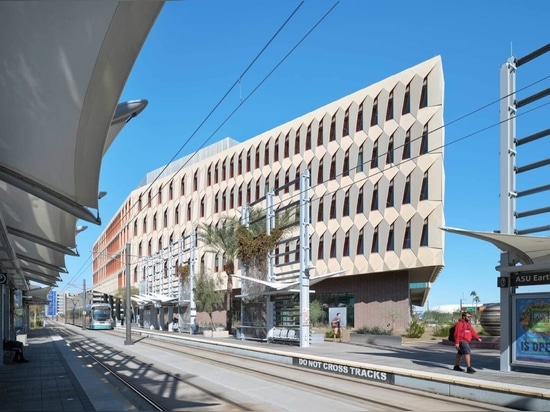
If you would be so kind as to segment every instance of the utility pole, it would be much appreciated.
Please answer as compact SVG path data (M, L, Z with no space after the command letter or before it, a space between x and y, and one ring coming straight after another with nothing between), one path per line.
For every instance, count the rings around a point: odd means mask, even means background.
M130 278L131 280L130 271L130 255L131 247L130 243L126 243L126 251L125 255L126 261L126 304L125 308L126 328L126 338L124 342L125 345L133 345L131 338L131 323L132 318L131 313L131 285Z

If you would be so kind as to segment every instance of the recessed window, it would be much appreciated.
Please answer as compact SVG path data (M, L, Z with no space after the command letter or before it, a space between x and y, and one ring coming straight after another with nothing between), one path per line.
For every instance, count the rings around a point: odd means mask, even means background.
M166 228L168 227L168 213L166 209L163 216L163 227Z
M404 235L403 244L403 249L410 249L411 247L411 225L410 221L408 221L406 226Z
M324 242L323 238L321 238L319 239L318 254L318 259L323 259L324 257Z
M386 248L387 251L393 251L394 249L394 227L393 223L390 227L389 233L388 234L388 238Z
M388 165L392 165L390 164L394 163L394 136L393 134L389 137L388 144L388 148L386 154L386 164Z
M192 190L197 191L198 189L198 171L195 171L193 178L193 185L194 189Z
M170 201L173 200L173 182L171 181L169 185L169 199Z
M348 256L350 255L349 240L349 233L346 233L344 240L343 251L343 256Z
M359 191L357 200L356 213L359 214L363 213L364 209L364 200L363 187L361 187Z
M330 211L330 217L331 219L335 219L336 217L336 195L333 195L332 197Z
M428 173L426 170L423 177L421 189L420 196L419 200L427 200L428 198Z
M318 170L317 183L319 184L323 183L323 159L321 159Z
M264 151L264 165L269 165L270 163L269 149L268 142L266 142L266 145Z
M379 233L378 226L375 228L374 228L371 246L371 253L378 253L379 251Z
M411 175L407 176L404 189L403 198L402 204L409 204L411 199L410 194L411 189L410 188L411 185L410 178L411 180L410 176Z
M378 167L378 141L375 141L373 146L371 160L371 169Z
M358 235L357 245L356 252L357 256L363 255L364 253L364 233L363 229L361 229Z
M342 171L342 175L345 176L349 176L350 172L349 167L349 155L350 157L349 149L345 152L343 166Z
M342 136L348 136L349 134L349 108L348 108L345 113L344 118L342 130Z
M377 210L378 208L378 183L376 183L373 189L371 205L371 211Z
M329 141L333 141L336 140L336 115L335 113L332 117L331 122L330 132L329 137Z
M284 148L284 158L288 158L289 156L289 147L290 143L289 141L290 137L288 132L286 136L285 135Z
M370 125L373 126L377 125L378 123L378 98L376 98L373 103L372 111L371 116L371 121Z
M420 246L428 246L428 219L426 218L423 225L421 237L421 242Z
M389 93L388 104L386 114L386 120L389 120L393 119L394 115L394 105L393 90Z
M336 158L333 158L331 162L330 173L330 177L329 175L330 180L332 180L336 179Z
M324 141L323 130L323 120L322 118L319 122L317 140L317 146L322 146Z
M411 155L411 143L410 130L411 129L407 130L403 147L403 151L402 160L409 159Z
M179 224L180 223L179 218L179 204L175 209L174 219L175 223L175 224Z
M393 179L390 183L388 190L387 200L386 205L388 207L393 207L394 205L394 182Z
M427 154L428 152L428 134L429 136L428 128L428 124L426 124L423 129L423 130L420 147L420 155Z
M153 217L153 230L157 230L157 214L155 213Z
M333 234L331 242L330 257L332 258L336 258L337 255L336 252L337 241L336 234Z
M324 218L323 213L324 215L324 206L323 197L322 197L320 198L319 199L318 211L317 220L318 222L322 222Z
M356 172L363 172L363 162L364 164L363 157L363 147L362 145L359 149L357 160Z
M310 124L307 129L306 138L306 150L310 150L312 149L311 132L311 124Z
M427 78L424 78L421 92L421 96L420 101L419 108L424 108L428 106L428 83Z
M343 208L342 215L345 216L349 216L350 214L350 197L349 192L348 190L345 194Z
M402 111L402 115L404 115L408 113L410 113L410 84L406 86L404 98Z
M362 103L359 105L357 118L356 125L356 131L364 130L363 129L363 103Z

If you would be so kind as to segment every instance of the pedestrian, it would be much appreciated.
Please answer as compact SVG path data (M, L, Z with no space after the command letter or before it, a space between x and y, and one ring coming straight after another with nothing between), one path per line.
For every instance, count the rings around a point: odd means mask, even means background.
M470 323L471 319L471 314L468 312L462 312L461 319L455 324L454 340L457 351L455 358L455 362L454 371L465 371L460 366L461 359L464 357L467 369L466 370L467 373L472 374L476 372L471 366L471 352L470 343L472 339L482 342L481 339L473 328Z
M24 358L23 351L23 343L19 341L9 340L8 338L4 338L3 343L3 349L6 350L10 350L15 352L15 354L13 360L14 362L17 361L21 363L25 363L30 361Z
M335 318L331 321L331 325L333 329L333 341L335 342L336 340L337 334L340 342L341 342L341 314L337 313Z

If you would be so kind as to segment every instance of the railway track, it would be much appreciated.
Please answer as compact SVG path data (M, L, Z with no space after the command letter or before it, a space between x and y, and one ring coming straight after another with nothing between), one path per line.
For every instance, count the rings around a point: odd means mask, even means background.
M236 411L259 410L314 410L313 406L325 410L361 411L370 410L460 410L464 411L494 410L494 406L397 387L348 377L304 369L278 363L188 346L181 342L173 342L165 339L143 338L134 343L140 347L140 357L132 353L131 346L124 349L111 343L122 341L123 333L115 331L90 332L60 325L57 332L96 368L101 369L112 379L116 378L118 385L127 386L127 394L136 400L136 410L219 410Z

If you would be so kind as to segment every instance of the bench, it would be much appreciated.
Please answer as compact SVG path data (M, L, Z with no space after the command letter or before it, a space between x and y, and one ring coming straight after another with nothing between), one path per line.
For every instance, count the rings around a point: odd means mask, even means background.
M269 341L274 343L291 344L299 344L300 339L296 329L287 328L283 327L274 327L270 332Z

